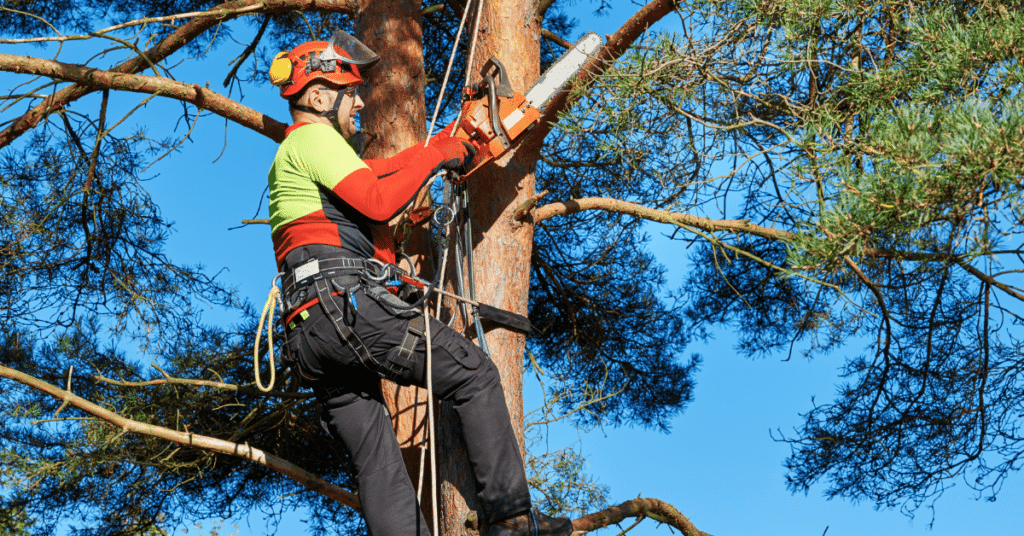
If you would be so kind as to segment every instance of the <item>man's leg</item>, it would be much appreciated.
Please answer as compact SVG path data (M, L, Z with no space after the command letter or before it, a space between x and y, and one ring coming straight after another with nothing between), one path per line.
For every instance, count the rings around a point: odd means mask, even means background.
M429 536L429 530L418 505L415 492L406 470L380 390L380 380L376 374L365 369L340 341L333 325L317 306L309 310L310 315L289 334L289 352L302 371L320 380L313 389L323 406L320 425L333 437L342 442L349 453L357 481L363 515L372 536Z
M441 398L452 401L461 421L464 439L478 487L478 494L489 528L488 536L568 536L572 531L572 523L566 518L550 518L532 508L526 480L525 469L508 412L498 370L479 347L441 323L431 319L434 392Z
M477 483L477 493L487 521L496 521L529 510L531 504L522 457L511 424L498 370L479 347L440 321L431 318L433 389L438 398L452 402L461 422L469 460ZM358 310L352 328L368 346L372 361L366 368L401 384L426 387L426 350L425 337L420 337L415 346L408 345L409 353L401 352L402 343L406 341L409 323L423 313L399 309L404 303L382 289L366 289L374 294L374 298L357 292Z
M431 318L433 387L437 397L451 402L460 419L469 460L477 483L478 498L489 523L529 510L531 504L522 457L512 426L498 370L479 347L439 321ZM425 351L425 344L417 350Z
M363 515L372 536L429 536L428 526L421 513L414 490L402 458L391 423L382 400L350 393L345 395L332 397L321 413L321 424L328 433L343 443L350 454L355 472ZM373 381L379 385L379 380L374 376Z

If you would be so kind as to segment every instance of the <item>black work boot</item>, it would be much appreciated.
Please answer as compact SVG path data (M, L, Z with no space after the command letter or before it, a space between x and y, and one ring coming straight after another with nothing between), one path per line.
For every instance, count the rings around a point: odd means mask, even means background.
M491 524L489 529L488 536L569 536L573 531L572 522L566 517L551 518L534 509Z

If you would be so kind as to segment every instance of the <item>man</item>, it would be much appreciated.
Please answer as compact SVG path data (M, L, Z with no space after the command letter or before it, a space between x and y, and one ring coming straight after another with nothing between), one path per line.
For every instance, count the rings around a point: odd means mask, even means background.
M441 168L458 169L471 159L472 145L450 137L451 127L431 139L429 144L418 144L389 159L362 161L350 145L357 133L355 118L363 104L355 89L363 80L359 71L370 68L380 58L352 36L337 30L329 43L314 40L277 55L270 69L270 78L289 102L293 121L269 171L272 236L277 262L284 276L289 356L322 405L321 425L349 450L356 475L364 517L372 536L427 536L429 531L420 511L381 395L380 378L386 378L403 385L426 386L424 325L429 320L432 339L432 380L435 394L453 403L461 423L483 513L490 526L489 536L567 536L573 528L567 518L551 519L532 509L523 462L514 436L497 369L478 347L436 319L426 320L418 309L411 309L382 286L383 266L394 263L394 248L387 222L405 208L424 184Z

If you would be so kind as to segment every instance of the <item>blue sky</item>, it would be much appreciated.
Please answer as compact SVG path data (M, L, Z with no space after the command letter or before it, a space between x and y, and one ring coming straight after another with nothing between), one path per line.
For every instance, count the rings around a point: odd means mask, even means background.
M963 482L938 501L933 529L928 528L932 512L921 509L913 520L893 510L876 511L872 505L822 499L823 485L805 495L786 492L782 463L790 448L771 439L769 430L788 432L800 424L799 413L810 410L812 396L821 402L832 400L844 360L842 352L810 362L797 358L787 362L779 358L751 360L738 356L729 333L722 333L712 342L687 349L704 355L704 364L697 376L696 400L673 421L670 434L632 428L600 429L581 435L569 427L552 427L552 448L578 443L596 479L610 488L609 501L614 504L639 496L659 498L675 506L702 530L717 536L860 536L866 534L900 536L951 536L958 535L1011 536L1024 534L1024 478L1012 474L995 502L978 501ZM261 136L207 115L180 152L161 161L152 170L158 176L146 185L167 218L177 223L166 250L174 261L204 264L211 274L225 269L218 278L237 286L241 296L262 305L275 272L268 226L236 228L242 219L267 216L266 200L257 214L276 144ZM201 85L208 80L219 92L230 60L240 47L223 47L178 77ZM672 230L651 226L652 251L659 251L659 260L670 268L669 281L680 282L685 272L685 251L660 235ZM271 86L246 89L245 104L281 120L287 119L285 106ZM604 36L636 9L629 3L606 17L585 19L578 30L594 30ZM180 104L153 102L140 118L153 121L178 116ZM253 516L246 520L228 522L219 532L227 535L238 522L238 534L264 534L263 520ZM648 519L629 533L635 536L666 536L675 532ZM536 385L528 384L526 410L539 404ZM289 528L301 526L301 515L290 515L281 534L298 533ZM212 321L225 318L218 311L209 308L203 316ZM141 100L142 96L120 100L126 108ZM600 534L614 535L619 531L608 528ZM679 22L669 17L668 28ZM590 5L581 2L581 14Z

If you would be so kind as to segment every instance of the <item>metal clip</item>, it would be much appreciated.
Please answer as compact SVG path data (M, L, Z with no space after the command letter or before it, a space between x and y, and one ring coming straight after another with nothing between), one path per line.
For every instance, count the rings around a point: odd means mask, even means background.
M374 281L380 282L387 279L387 265L378 259L371 258L366 260L366 268L363 273L370 279ZM376 268L376 274L372 273L370 269L371 264Z

